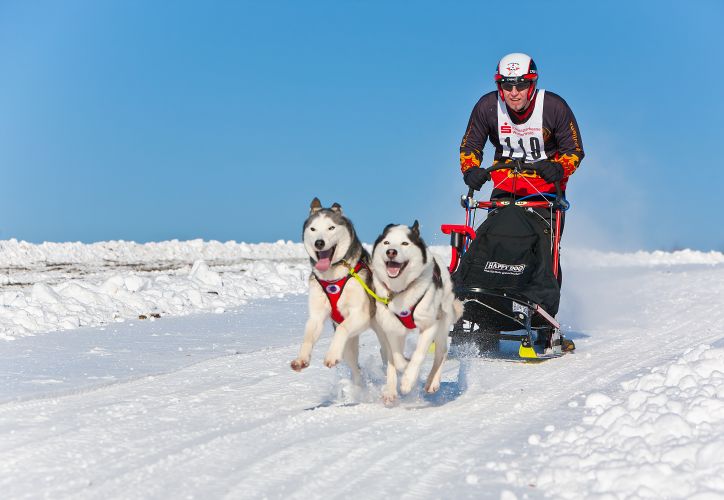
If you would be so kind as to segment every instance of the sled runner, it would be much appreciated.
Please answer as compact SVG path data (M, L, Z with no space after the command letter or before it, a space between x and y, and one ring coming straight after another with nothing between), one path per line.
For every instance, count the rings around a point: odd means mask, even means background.
M464 304L463 318L455 324L450 334L453 345L474 341L481 351L496 351L500 340L514 340L519 342L518 356L526 360L540 360L562 356L566 351L574 348L573 343L561 336L560 325L555 316L558 310L560 291L559 243L563 222L563 213L569 206L562 193L560 183L555 183L557 195L540 193L519 198L512 197L494 197L489 201L478 201L473 198L474 192L471 188L466 196L461 197L461 204L466 212L465 225L441 225L443 233L451 235L452 256L449 268L453 278L455 294ZM516 182L527 182L525 173L537 171L535 165L516 161L494 165L486 169L489 173L495 170L510 169ZM477 209L488 210L487 219L474 231Z

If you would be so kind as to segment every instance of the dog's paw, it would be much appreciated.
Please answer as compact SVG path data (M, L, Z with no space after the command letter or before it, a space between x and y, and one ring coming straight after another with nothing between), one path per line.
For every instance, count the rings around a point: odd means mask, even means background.
M329 368L332 368L336 366L340 361L339 359L335 359L331 357L325 357L324 361L324 365Z
M414 381L409 377L407 377L403 375L403 376L400 383L400 392L404 395L410 393L413 387L414 383Z
M439 390L440 386L440 382L435 382L433 383L427 383L425 387L425 392L431 394L435 393Z
M296 359L291 362L291 368L295 371L299 372L310 365L308 360L299 359Z
M390 406L394 404L395 403L397 399L397 395L396 391L395 391L384 389L382 393L382 398L383 402L386 406Z

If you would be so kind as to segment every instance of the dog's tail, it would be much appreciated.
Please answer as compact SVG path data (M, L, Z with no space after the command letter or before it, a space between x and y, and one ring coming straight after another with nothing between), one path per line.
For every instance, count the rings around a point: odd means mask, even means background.
M455 298L452 303L453 319L452 323L453 322L457 322L462 316L464 311L464 307L462 302L459 299Z

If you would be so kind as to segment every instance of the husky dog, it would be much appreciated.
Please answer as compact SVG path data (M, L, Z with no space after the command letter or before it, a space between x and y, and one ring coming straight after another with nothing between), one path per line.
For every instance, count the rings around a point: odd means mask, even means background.
M303 342L297 358L291 362L291 368L298 372L309 366L311 352L322 331L325 320L331 318L335 326L333 339L323 363L330 368L336 365L343 359L351 368L353 382L359 386L361 379L358 362L359 334L370 327L377 330L374 320L374 301L367 293L361 283L351 276L350 269L354 270L367 285L371 285L368 252L362 247L350 220L344 216L340 205L336 203L330 208L323 208L319 199L315 197L311 203L309 216L303 225L303 242L313 268L309 280L309 316L306 324ZM384 335L378 334L382 347L383 362L386 357L386 339Z
M381 295L387 294L389 301L387 306L377 305L375 318L379 326L386 334L390 356L387 368L387 382L383 392L383 399L388 403L397 398L397 371L404 371L400 384L400 392L408 394L418 379L420 368L433 341L435 342L435 353L433 365L425 385L425 392L434 393L439 389L443 362L446 358L449 327L461 317L463 312L462 303L454 297L449 270L431 254L420 236L419 225L416 220L411 228L405 225L388 225L373 246L371 269L376 292ZM406 333L416 328L421 332L414 352L408 363L403 354Z

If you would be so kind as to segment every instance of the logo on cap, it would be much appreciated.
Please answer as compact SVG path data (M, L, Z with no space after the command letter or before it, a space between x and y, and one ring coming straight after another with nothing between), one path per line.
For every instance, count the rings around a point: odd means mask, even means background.
M513 62L511 62L507 64L506 68L508 72L508 76L514 75L514 73L518 71L520 67L519 63Z

